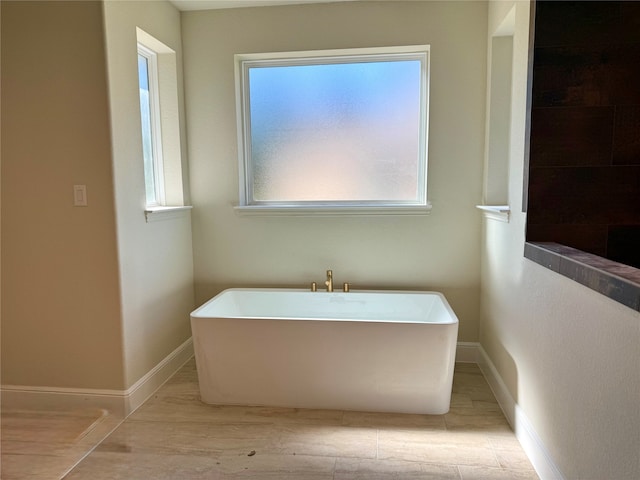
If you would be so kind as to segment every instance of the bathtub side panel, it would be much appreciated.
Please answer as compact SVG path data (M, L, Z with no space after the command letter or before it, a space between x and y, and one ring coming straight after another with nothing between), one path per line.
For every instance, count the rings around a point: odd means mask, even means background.
M442 414L449 410L457 334L457 323L446 325L432 325L385 323L244 319L213 319L191 318L202 401L206 403L252 405L429 414Z

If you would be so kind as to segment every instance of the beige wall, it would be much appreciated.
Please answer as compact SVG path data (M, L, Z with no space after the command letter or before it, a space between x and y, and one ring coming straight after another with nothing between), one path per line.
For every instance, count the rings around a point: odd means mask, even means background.
M194 305L192 238L190 214L146 224L144 213L145 201L138 85L136 26L140 28L175 51L178 74L178 90L179 114L182 119L181 139L183 168L186 174L187 157L184 124L182 85L182 57L180 13L168 2L105 1L104 6L112 136L120 278L121 286L126 385L130 386L139 379L191 336L189 314Z
M486 220L483 231L481 318L480 341L505 382L511 394L543 442L555 463L567 479L634 479L640 477L640 405L640 314L523 258L523 250L526 215L522 213L522 192L529 12L529 2L516 2L516 31L514 39L514 65L509 194L512 216L510 224ZM489 10L489 36L496 29L514 2L491 2Z
M479 244L481 221L475 206L481 199L486 68L486 4L482 2L350 2L338 4L311 5L190 12L182 13L192 195L194 203L194 251L197 302L202 302L224 288L234 286L306 286L312 281L323 282L325 269L332 268L336 282L350 281L355 288L386 288L431 289L444 292L460 318L460 341L476 341L479 303ZM383 216L369 217L240 217L231 208L238 202L238 170L233 55L237 53L380 46L407 44L431 44L431 80L429 145L428 196L434 207L430 216L416 217Z
M12 385L127 390L190 337L189 313L194 306L191 225L189 215L157 222L145 223L144 194L136 54L136 25L141 27L177 51L180 115L184 121L182 88L180 14L169 2L105 2L2 2L2 330L2 383ZM89 207L72 207L74 184L87 184ZM182 139L183 178L187 178L183 120Z
M97 2L2 2L2 9L2 213L2 384L83 388L122 389L124 385L119 288L105 62L101 4ZM73 207L73 184L86 184L88 193L88 207Z

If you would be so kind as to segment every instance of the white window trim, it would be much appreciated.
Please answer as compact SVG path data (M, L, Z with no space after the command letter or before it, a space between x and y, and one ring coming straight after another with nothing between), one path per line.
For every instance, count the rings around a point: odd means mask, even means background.
M504 222L509 223L510 217L510 209L509 205L475 205L481 211L485 218Z
M165 205L164 170L163 166L161 120L159 101L159 87L158 70L157 53L140 43L137 44L138 53L147 59L147 67L149 87L150 117L152 136L152 145L155 193L155 202L151 203L147 203L147 207L161 206Z
M409 46L312 51L242 54L235 55L236 99L239 161L239 205L235 206L236 213L246 215L399 215L422 215L430 213L431 207L427 195L430 58L430 45L414 45ZM256 202L251 198L252 184L252 174L250 162L250 124L246 99L249 95L248 74L249 68L258 65L298 65L303 58L306 64L318 63L322 64L329 60L336 63L342 62L347 63L377 59L400 58L404 56L408 59L420 59L422 68L421 80L420 157L418 179L418 200L403 202L384 202L380 201L364 202L314 202L310 201L290 202Z
M156 206L154 207L150 206L145 209L145 218L147 223L158 221L184 217L189 215L192 208L192 206Z
M269 215L274 216L347 216L362 215L366 216L389 215L409 215L413 216L430 214L432 207L429 203L422 206L399 206L395 205L375 206L353 206L351 207L339 205L322 207L324 206L285 205L269 206L256 205L246 206L234 206L234 210L238 215L247 216Z

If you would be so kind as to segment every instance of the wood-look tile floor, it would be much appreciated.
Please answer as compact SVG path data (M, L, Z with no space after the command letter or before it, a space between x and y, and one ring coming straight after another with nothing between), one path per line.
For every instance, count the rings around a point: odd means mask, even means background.
M256 407L209 406L200 402L195 364L192 359L151 398L127 419L65 476L66 469L51 469L49 479L82 480L206 479L351 480L416 479L499 480L538 479L536 474L506 421L480 370L474 364L456 364L451 411L444 415L414 415ZM3 461L3 479L36 478L32 476L20 476L20 472L5 472ZM3 460L5 444L3 436Z
M97 408L77 408L65 411L42 411L7 409L2 407L0 435L1 439L0 478L8 480L48 480L61 478L92 449L122 422L122 417L118 417L105 410Z

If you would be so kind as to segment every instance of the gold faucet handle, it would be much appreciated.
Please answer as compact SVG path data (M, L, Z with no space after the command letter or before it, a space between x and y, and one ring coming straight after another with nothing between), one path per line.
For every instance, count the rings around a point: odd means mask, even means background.
M348 292L350 291L350 287L349 283L345 282L343 285L343 292Z

